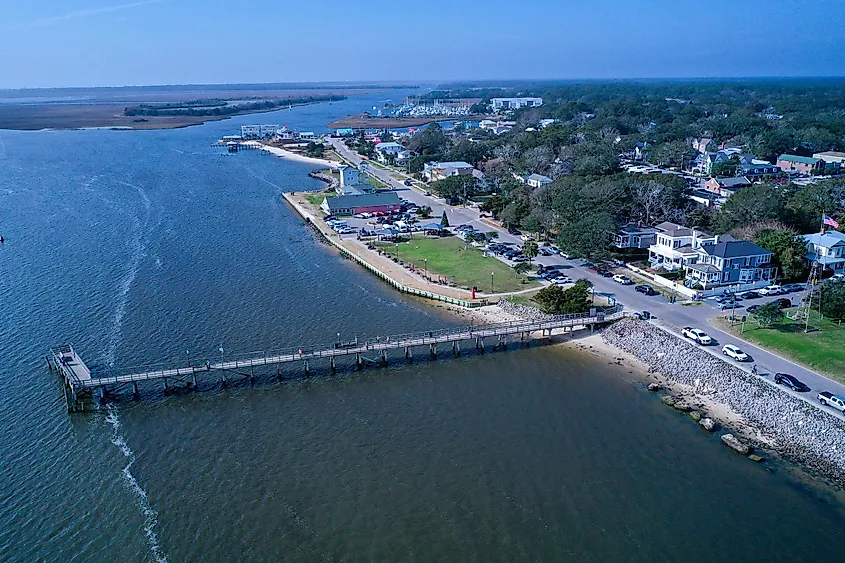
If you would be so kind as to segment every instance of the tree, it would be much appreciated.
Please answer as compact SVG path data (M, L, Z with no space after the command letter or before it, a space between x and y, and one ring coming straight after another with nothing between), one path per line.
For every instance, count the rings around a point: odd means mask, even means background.
M531 269L531 265L527 262L520 262L513 266L514 271L518 274L521 275L528 273Z
M546 313L553 314L569 313L567 314L587 312L592 306L592 302L590 296L590 289L592 285L587 279L580 279L573 286L563 291L562 286L555 285L551 285L544 288L537 292L534 299L540 306L541 310Z
M825 316L830 318L839 319L845 318L845 284L838 281L827 280L811 294L811 305L813 309L818 310L820 302L821 313Z
M553 151L548 147L544 146L540 146L528 150L524 153L523 160L526 169L533 173L543 174L548 172L555 158Z
M681 168L690 164L698 152L684 141L672 141L660 145L655 149L650 152L650 158L656 166Z
M754 240L756 244L774 253L777 261L780 265L783 276L790 279L802 278L806 270L804 263L806 251L806 245L803 239L799 238L796 232L791 230L783 230L765 229L758 233Z
M530 259L535 258L539 252L539 248L537 243L533 241L527 241L524 245L522 251L524 255Z
M753 315L759 326L764 327L768 327L772 325L777 324L783 321L785 314L777 301L773 301L760 306L754 311Z
M432 191L449 200L464 200L468 197L474 195L477 189L477 181L475 177L471 175L455 175L436 181L431 184Z
M420 215L422 217L430 217L432 212L432 210L430 206L422 206L417 209L416 214Z
M444 209L441 219L440 223L442 228L446 228L450 226L446 211Z
M423 156L433 157L442 154L446 152L450 144L449 140L442 131L440 127L437 123L433 123L411 138L408 147L411 151L418 153Z
M608 212L599 212L587 215L580 219L566 224L560 228L558 235L558 245L568 253L574 256L593 258L600 257L607 253L607 247L616 231L616 222Z
M719 232L727 232L733 229L755 223L774 220L782 220L785 214L785 198L787 193L782 187L760 184L744 188L729 198L720 210L716 222L716 227Z

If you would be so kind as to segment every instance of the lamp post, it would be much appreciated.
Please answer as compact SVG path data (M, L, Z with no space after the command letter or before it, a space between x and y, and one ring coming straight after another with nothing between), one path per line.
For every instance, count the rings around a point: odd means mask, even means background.
M400 257L399 254L399 244L397 241L396 246L397 261L398 261Z
M494 293L494 272L491 272L491 294Z
M424 268L425 276L427 279L427 258L424 258Z

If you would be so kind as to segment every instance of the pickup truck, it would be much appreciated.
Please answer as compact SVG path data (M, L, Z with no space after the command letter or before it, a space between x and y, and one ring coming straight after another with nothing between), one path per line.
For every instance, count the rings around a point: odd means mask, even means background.
M699 329L695 328L688 327L684 327L682 331L683 336L696 342L702 345L708 345L712 343L712 338L703 331Z
M845 413L845 397L825 391L818 393L817 398L822 405L827 406L831 406Z

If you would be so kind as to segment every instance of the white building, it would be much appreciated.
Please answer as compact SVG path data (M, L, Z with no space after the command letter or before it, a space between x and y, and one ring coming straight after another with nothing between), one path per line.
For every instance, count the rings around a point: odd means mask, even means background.
M244 139L256 139L261 137L261 125L241 125L241 137Z
M807 251L806 258L808 262L818 261L824 268L832 270L837 273L842 273L845 269L845 234L835 231L829 231L824 233L815 233L801 236L807 245Z
M269 138L275 136L277 131L279 127L277 123L273 125L260 125L260 136L263 138Z
M537 107L542 106L543 102L542 98L538 97L520 97L516 98L491 98L491 105L493 110L514 110L526 107Z
M552 183L553 181L552 179L546 176L539 174L534 173L530 175L525 178L527 184L534 188L538 188L544 185Z
M387 162L387 155L392 155L398 159L399 154L405 151L405 149L401 144L394 142L381 142L375 145L375 150L377 154L377 159L381 162Z
M829 151L814 153L813 158L821 159L827 164L829 164L842 167L845 166L845 152Z
M345 187L348 186L354 186L358 185L359 181L359 171L357 168L348 166L339 166L340 178L340 185Z
M429 162L424 165L423 176L430 181L435 181L444 179L451 176L462 175L471 175L474 169L472 165L468 163L460 161L452 162Z
M299 140L305 141L309 141L313 140L317 137L316 136L314 132L306 131L307 132L302 132L298 133L298 136Z

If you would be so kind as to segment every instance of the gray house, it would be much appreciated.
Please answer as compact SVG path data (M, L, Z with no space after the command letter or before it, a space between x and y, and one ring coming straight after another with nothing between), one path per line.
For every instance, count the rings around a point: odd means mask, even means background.
M634 248L645 249L655 243L658 231L655 227L633 223L627 223L618 229L614 239L613 245L619 249Z
M762 281L774 280L777 268L771 264L773 253L751 242L733 240L720 242L718 240L714 243L704 244L697 249L697 259L694 263L686 265L686 279L689 286L699 283L706 288L735 284L747 284Z

